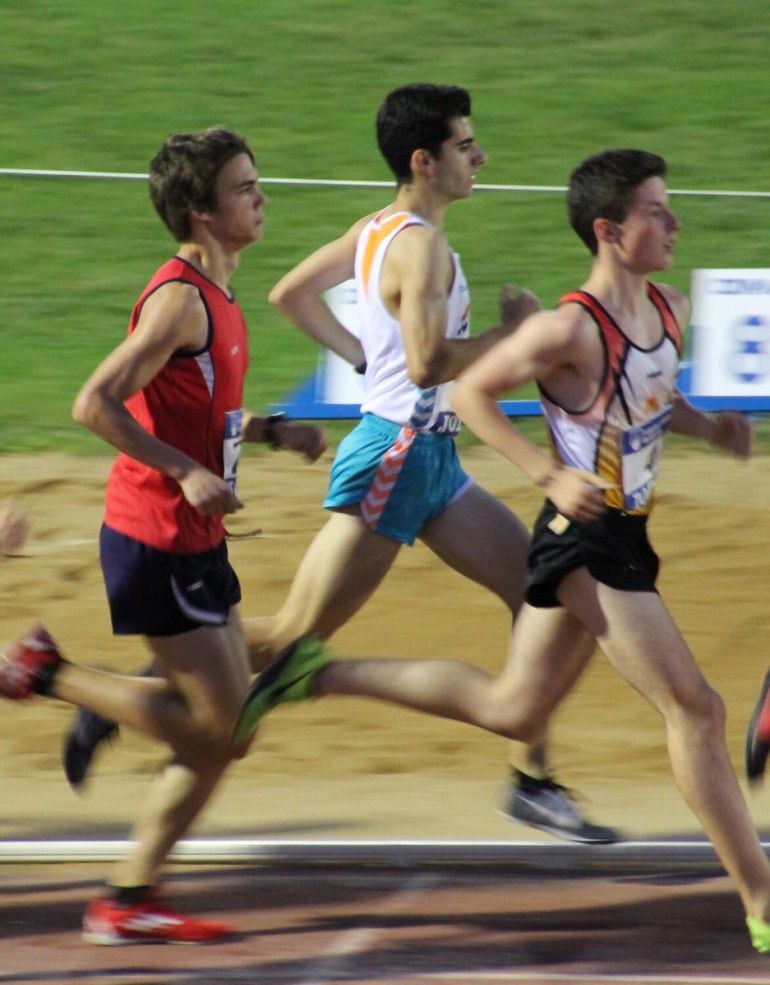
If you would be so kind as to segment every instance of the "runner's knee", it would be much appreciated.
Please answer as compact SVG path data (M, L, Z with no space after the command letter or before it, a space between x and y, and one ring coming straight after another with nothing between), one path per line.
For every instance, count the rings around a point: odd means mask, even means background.
M232 743L235 722L231 721L228 728L224 729L216 728L199 728L195 739L178 753L193 766L203 761L206 765L213 764L225 764L239 757L235 748Z
M538 739L544 731L546 716L542 709L506 695L495 695L489 703L485 713L486 727L491 731L512 740L529 743Z
M687 718L688 727L699 726L705 730L712 733L723 731L726 723L726 710L724 701L719 693L714 690L704 679L699 687L693 689L685 694L678 694L674 696L677 712Z
M721 730L724 729L726 722L726 709L724 701L720 694L708 685L705 685L702 701L703 712L701 712L707 720L709 727Z
M236 720L236 712L228 713L221 709L205 707L190 710L191 738L179 752L193 767L197 760L214 763L225 763L235 758L232 741Z

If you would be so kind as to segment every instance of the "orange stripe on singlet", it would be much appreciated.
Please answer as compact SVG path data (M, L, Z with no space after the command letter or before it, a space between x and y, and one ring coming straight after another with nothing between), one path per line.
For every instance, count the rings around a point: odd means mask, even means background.
M387 236L408 219L407 213L399 212L382 221L376 218L366 233L367 238L364 248L361 267L362 275L362 286L364 291L368 293L370 274L377 250Z
M578 289L561 297L559 303L576 303L591 313L599 328L606 347L607 364L601 388L592 406L599 407L604 419L596 450L595 472L612 483L618 483L618 487L605 490L605 501L608 506L620 509L624 508L624 496L622 490L622 463L618 442L619 427L607 421L607 411L612 402L619 395L621 381L625 378L624 366L631 344L620 327L599 301L587 292ZM670 339L677 351L681 354L683 343L681 329L664 295L654 283L648 281L646 294L658 311L664 335ZM630 510L633 514L650 512L648 510Z

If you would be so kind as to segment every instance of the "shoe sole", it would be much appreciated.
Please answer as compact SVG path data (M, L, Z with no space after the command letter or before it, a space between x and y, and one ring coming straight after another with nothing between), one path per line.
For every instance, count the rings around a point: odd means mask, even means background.
M221 940L223 935L213 938L201 940L182 940L160 937L128 937L84 931L81 935L81 939L86 943L99 946L115 946L145 944L164 944L189 945L204 944Z
M609 834L599 837L582 836L576 832L572 832L547 824L528 819L519 818L501 809L497 813L506 820L526 825L571 843L606 845L620 843L623 839L618 833Z

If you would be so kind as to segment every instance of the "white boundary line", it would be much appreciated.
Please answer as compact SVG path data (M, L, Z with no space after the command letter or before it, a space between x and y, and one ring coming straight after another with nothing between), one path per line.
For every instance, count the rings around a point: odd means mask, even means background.
M381 903L368 913L365 922L352 927L333 938L327 949L312 962L307 972L303 973L300 985L327 985L353 978L357 968L366 963L366 954L375 948L382 931L382 923L384 919L402 912L432 888L440 884L440 877L413 874L400 889L385 896Z
M147 181L147 173L134 173L32 169L0 168L0 176L41 178L119 180L136 180ZM316 186L378 188L393 188L393 181L344 180L340 179L278 178L264 177L259 180L264 184L305 186L310 187ZM770 192L697 189L668 189L670 195L764 199L770 199ZM563 193L567 190L565 186L542 185L494 184L479 183L474 186L476 190L539 193Z
M203 864L281 863L300 864L366 864L400 866L457 864L531 866L542 868L603 868L634 865L646 867L711 866L722 868L712 847L707 841L627 841L609 845L589 845L519 841L337 840L276 840L215 838L182 840L173 849L169 860L180 863ZM0 840L0 863L113 862L123 857L132 845L129 841L87 839L77 840ZM764 851L770 850L770 843L763 842Z
M473 972L473 982L484 982L513 983L524 982L530 985L557 983L582 983L586 985L670 985L767 985L768 980L767 976L753 977L681 975L677 973L662 975L650 975L642 973L616 974L590 973L592 974L540 972L529 970L525 972ZM468 973L451 973L424 974L419 977L421 982L429 982L468 981Z

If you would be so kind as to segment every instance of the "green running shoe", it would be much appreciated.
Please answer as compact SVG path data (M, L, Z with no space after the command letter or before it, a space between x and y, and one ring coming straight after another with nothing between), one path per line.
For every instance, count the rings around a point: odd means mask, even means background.
M234 732L234 744L240 745L252 737L261 719L277 704L289 701L300 701L312 697L316 677L319 671L332 660L332 655L318 637L308 636L296 640L279 655L257 678L251 686L244 701Z
M770 953L770 925L760 919L748 916L746 920L753 946L759 953L766 954Z

